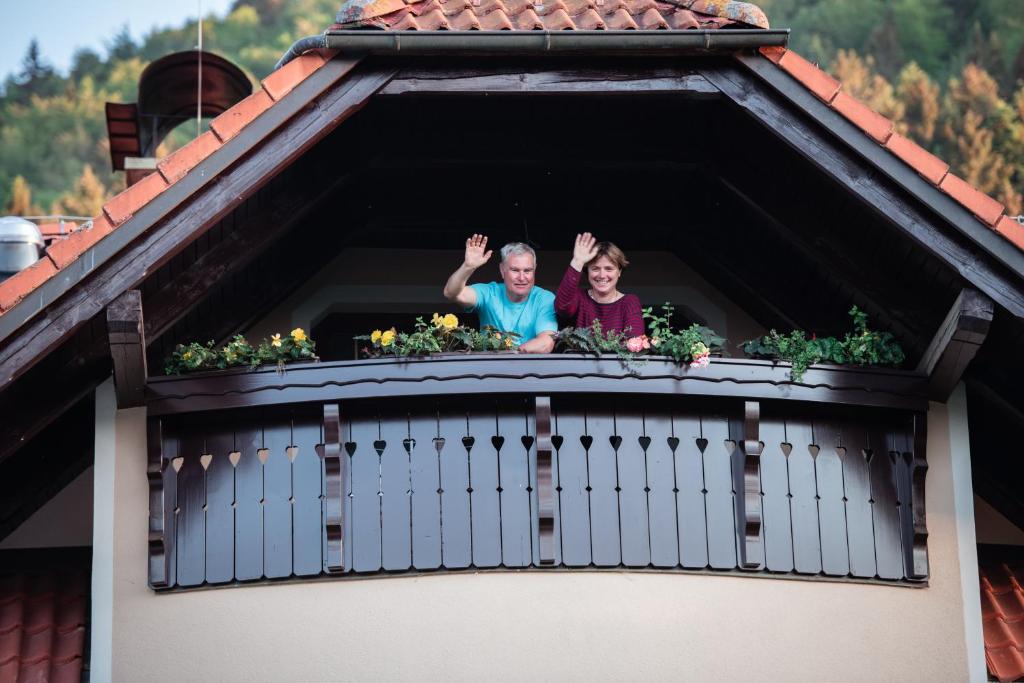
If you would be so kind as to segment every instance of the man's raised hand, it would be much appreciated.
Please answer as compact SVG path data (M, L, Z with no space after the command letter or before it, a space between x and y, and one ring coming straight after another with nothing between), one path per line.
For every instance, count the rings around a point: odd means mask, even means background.
M571 263L572 267L581 272L583 267L597 255L598 250L596 245L597 241L595 237L589 232L577 235L574 247Z
M486 264L494 252L486 250L487 240L486 236L477 234L473 234L466 242L464 262L465 266L469 268L476 269Z

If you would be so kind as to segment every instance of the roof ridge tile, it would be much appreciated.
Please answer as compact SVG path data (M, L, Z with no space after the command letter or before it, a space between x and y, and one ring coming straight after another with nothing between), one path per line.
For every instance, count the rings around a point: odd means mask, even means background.
M878 143L884 145L894 132L894 125L892 121L874 110L860 100L840 89L831 102L831 106L851 122L870 136Z
M830 104L840 91L841 85L839 81L792 50L786 50L777 63L777 65L801 83L816 96L826 103Z
M0 282L0 312L5 312L22 300L27 295L58 272L58 268L48 254L44 254L38 261Z
M996 200L976 188L965 180L950 171L940 183L939 187L988 225L995 227L1004 213L1004 206Z
M261 88L237 103L211 121L210 126L221 142L226 142L232 138L243 128L268 109L275 102L264 89Z
M261 87L276 102L289 93L292 89L325 64L331 56L320 51L310 51L299 56L271 73L261 81Z

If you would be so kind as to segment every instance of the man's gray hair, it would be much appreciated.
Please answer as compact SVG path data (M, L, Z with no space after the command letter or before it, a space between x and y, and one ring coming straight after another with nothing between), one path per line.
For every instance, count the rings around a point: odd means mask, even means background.
M537 261L535 250L527 244L520 242L513 242L505 245L500 249L501 261L504 264L510 256L516 255L529 254L534 257L535 262Z

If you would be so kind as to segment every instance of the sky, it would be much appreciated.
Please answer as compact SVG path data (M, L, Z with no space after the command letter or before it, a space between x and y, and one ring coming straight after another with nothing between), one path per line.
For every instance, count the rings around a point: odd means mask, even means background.
M223 17L233 0L0 0L0 81L8 74L19 70L21 61L33 37L37 38L44 58L65 74L76 49L87 46L103 56L108 42L126 25L136 41L153 29L181 25L187 18L196 18L201 3L203 15L215 14ZM181 49L191 49L194 45L182 45Z

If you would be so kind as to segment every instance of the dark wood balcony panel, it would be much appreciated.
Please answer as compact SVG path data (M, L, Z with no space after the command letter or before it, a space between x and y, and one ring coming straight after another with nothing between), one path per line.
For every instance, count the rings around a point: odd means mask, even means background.
M152 494L163 507L164 528L151 527L151 563L154 588L187 587L263 579L461 569L571 567L744 571L916 582L927 577L923 519L918 513L922 424L912 412L774 401L753 410L737 399L568 394L550 396L550 414L538 413L535 396L491 395L345 401L340 404L250 408L203 415L152 416L150 434L160 442L151 450ZM550 490L539 491L538 448L550 449ZM749 504L751 493L761 500L752 525Z
M811 367L799 383L789 380L790 366L749 359L716 359L708 369L692 370L665 359L653 358L638 364L630 371L616 358L556 354L536 356L502 354L455 354L413 359L380 359L292 365L281 371L272 367L249 371L243 369L178 377L151 378L147 388L149 415L159 415L310 402L323 403L359 399L468 394L515 394L552 395L572 393L645 394L773 399L919 410L927 410L927 377L914 372L824 365Z

